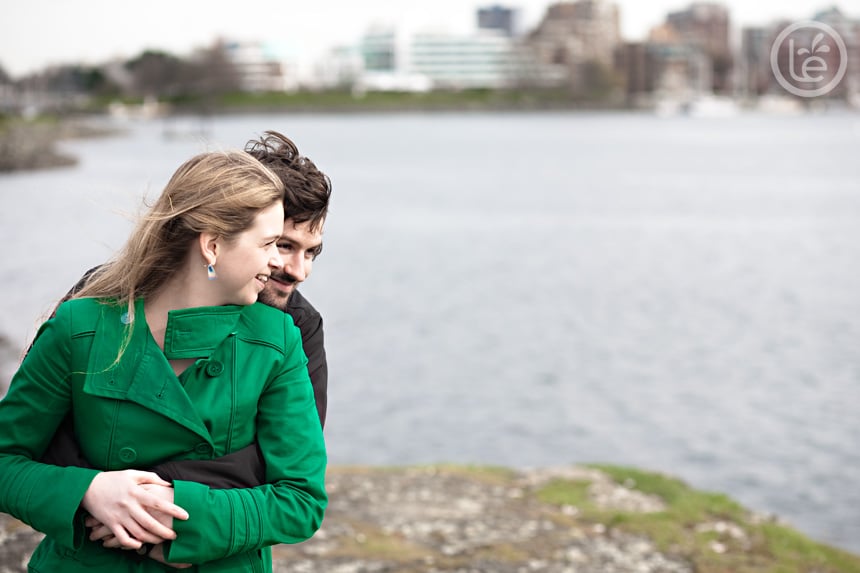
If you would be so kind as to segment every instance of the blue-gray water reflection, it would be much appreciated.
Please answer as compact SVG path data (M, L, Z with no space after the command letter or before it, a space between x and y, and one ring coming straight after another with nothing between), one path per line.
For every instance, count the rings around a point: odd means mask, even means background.
M257 116L212 119L205 138L165 139L163 122L133 124L127 137L68 144L83 161L78 168L0 177L0 232L7 251L2 276L1 331L19 346L31 335L38 316L88 267L102 261L124 240L129 224L117 211L134 212L142 193L156 194L180 161L201 150L237 146L268 128L285 132L334 179L335 192L322 255L304 291L325 314L331 375L330 413L327 434L332 463L392 464L445 461L529 466L605 460L677 474L695 486L729 493L757 510L776 512L815 537L860 552L860 415L860 269L860 116L740 117L716 120L613 114L407 115Z

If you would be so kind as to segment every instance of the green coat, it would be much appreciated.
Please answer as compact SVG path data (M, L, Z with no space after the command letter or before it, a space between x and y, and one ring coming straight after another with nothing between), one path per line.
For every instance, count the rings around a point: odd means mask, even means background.
M162 460L212 459L258 441L266 462L267 485L249 489L216 490L195 482L174 481L175 503L188 511L190 519L173 521L177 537L167 548L168 561L199 564L198 571L271 571L271 544L300 542L312 536L321 523L327 499L324 487L326 452L298 331L287 314L264 305L209 307L170 312L163 351L156 344L144 319L143 301L137 301L131 339L118 364L116 360L128 317L121 308L91 299L76 299L62 304L54 317L43 325L0 406L0 509L47 534L30 561L30 570L43 573L89 571L176 571L147 558L141 559L124 550L108 549L88 540L79 503L98 470L143 469ZM67 413L72 411L76 434L86 456L97 469L52 466L36 462ZM167 359L201 358L177 378Z

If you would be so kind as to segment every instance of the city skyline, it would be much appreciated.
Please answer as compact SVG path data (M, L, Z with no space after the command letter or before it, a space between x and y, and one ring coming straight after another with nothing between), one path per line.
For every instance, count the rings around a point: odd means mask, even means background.
M262 0L252 5L254 9L236 10L235 5L225 2L168 2L156 0L147 3L145 11L129 12L106 0L81 0L72 4L61 0L31 0L6 6L0 24L0 67L15 78L54 65L73 64L96 65L114 58L128 59L147 49L159 49L182 56L197 48L207 46L218 37L246 41L258 40L267 43L281 55L306 64L314 62L333 46L355 43L372 24L379 23L464 33L474 29L476 8L499 4L520 10L520 28L527 30L537 25L552 0L521 0L513 2L438 0L432 3L400 3L389 0L367 0L359 5L327 0L318 0L313 5L291 1ZM796 20L808 19L816 12L835 5L851 17L860 14L860 0L830 2L819 0L762 0L756 3L728 0L720 3L729 9L735 33L743 26L766 25L779 19ZM620 10L621 35L629 41L643 40L650 28L663 22L668 12L687 8L693 1L656 0L645 3L634 0L615 0Z

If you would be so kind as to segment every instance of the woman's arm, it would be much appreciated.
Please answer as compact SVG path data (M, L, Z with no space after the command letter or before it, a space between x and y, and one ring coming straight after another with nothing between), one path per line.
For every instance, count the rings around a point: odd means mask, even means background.
M77 519L80 502L98 470L88 468L72 467L64 468L33 462L42 454L55 430L70 410L71 398L69 375L71 368L71 351L68 316L60 309L57 316L42 325L29 352L13 377L7 394L0 404L0 510L16 517L36 529L54 538L63 546L69 548L79 545L83 539L84 529L81 521Z
M66 304L58 309L56 316L41 326L31 349L11 381L9 391L0 404L0 511L11 514L34 528L56 539L59 544L67 548L78 547L84 539L83 512L79 509L96 509L101 520L117 531L119 538L123 539L120 527L129 528L145 539L149 527L154 528L152 539L170 538L173 534L158 536L158 532L165 533L160 524L143 516L147 507L162 509L181 519L186 513L173 504L167 504L148 493L129 495L131 483L162 482L154 474L142 472L100 472L94 468L56 466L35 461L42 455L60 423L65 419L71 409L71 392L70 375L73 370L70 308ZM138 523L144 529L136 529Z

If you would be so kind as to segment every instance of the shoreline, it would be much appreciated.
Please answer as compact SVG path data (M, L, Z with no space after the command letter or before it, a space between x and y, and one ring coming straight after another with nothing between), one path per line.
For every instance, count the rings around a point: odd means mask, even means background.
M58 149L58 144L67 140L109 136L119 132L115 130L96 126L88 118L75 119L41 120L28 121L18 120L0 121L0 174L24 171L75 166L79 159Z
M275 573L358 572L402 572L425 573L444 571L515 573L527 571L597 573L615 572L714 573L729 571L740 573L788 572L848 573L860 572L860 556L813 541L773 517L751 513L722 494L695 491L674 478L634 469L611 466L573 466L519 471L489 466L436 465L401 467L332 466L326 478L331 501L322 527L311 540L298 544L273 546L273 564ZM25 562L42 535L0 513L0 570L16 573L26 571Z

